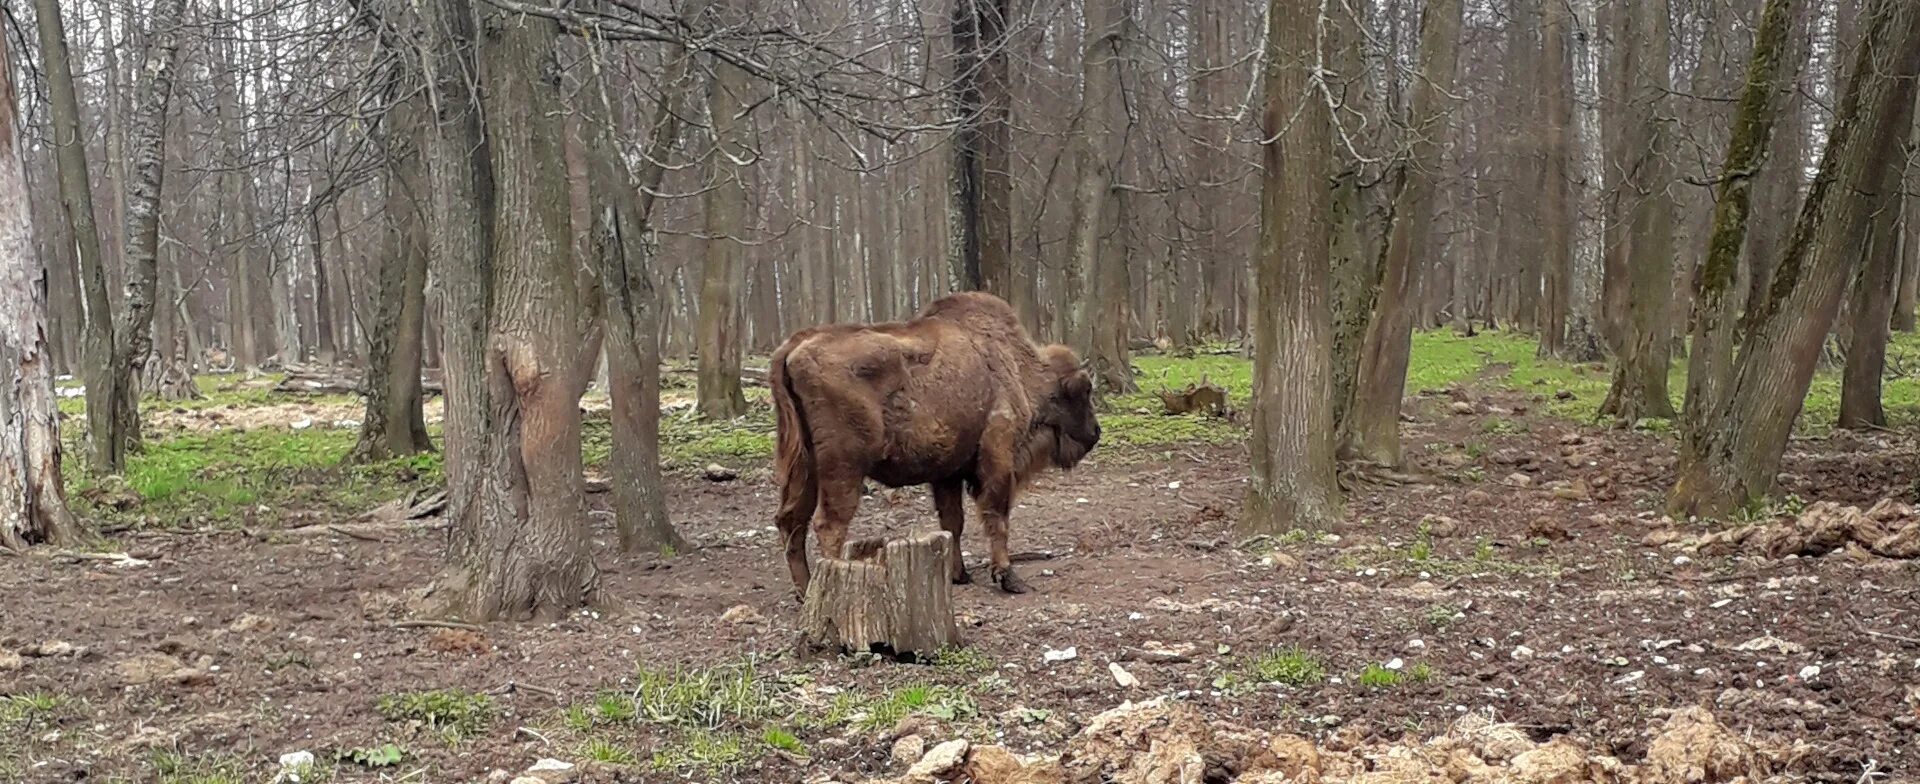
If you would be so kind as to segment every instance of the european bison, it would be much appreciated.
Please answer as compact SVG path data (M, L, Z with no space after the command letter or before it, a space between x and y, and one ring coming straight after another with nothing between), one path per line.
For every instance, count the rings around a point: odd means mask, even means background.
M1094 448L1101 434L1091 400L1091 383L1072 350L1061 345L1035 346L1006 302L987 293L967 292L936 299L912 320L894 323L829 325L796 332L772 355L769 378L776 414L775 476L782 493L776 521L796 588L804 596L810 574L805 551L809 522L817 529L822 557L842 557L848 526L858 506L865 477L892 487L930 483L941 526L954 535L950 577L957 583L969 582L958 547L964 526L963 487L972 495L990 541L991 577L1008 593L1027 591L1011 568L1007 543L1008 517L1016 493L1049 465L1070 470Z

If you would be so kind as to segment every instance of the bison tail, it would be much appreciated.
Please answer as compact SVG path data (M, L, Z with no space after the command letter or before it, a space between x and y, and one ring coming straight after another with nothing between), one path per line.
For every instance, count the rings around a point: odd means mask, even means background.
M769 386L774 405L776 422L776 441L774 459L774 475L777 485L783 489L783 498L808 487L812 480L813 458L809 429L790 381L786 366L789 353L797 343L790 342L778 349L770 359Z

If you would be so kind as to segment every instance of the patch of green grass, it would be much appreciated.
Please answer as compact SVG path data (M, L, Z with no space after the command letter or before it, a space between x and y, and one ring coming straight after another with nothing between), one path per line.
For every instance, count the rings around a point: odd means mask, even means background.
M995 663L981 649L951 646L935 652L931 659L931 664L939 668L952 669L959 672L971 674L989 673L995 669Z
M602 723L615 724L632 722L637 718L638 712L634 700L626 695L613 692L603 692L596 696L592 710L594 719Z
M738 734L700 730L688 733L684 738L655 752L651 759L651 766L658 770L683 774L702 774L712 779L729 775L751 760L748 745Z
M67 695L39 691L0 697L0 728L10 728L23 731L36 725L44 725L56 722L77 704L75 699Z
M771 407L763 403L750 403L747 414L734 420L706 421L690 411L662 417L660 443L663 467L685 470L703 468L707 463L770 459L773 447L774 423ZM591 440L586 455L590 464L603 461L608 451L596 451ZM602 420L597 423L604 431L606 423ZM610 435L605 448L610 451Z
M139 504L127 514L152 517L171 523L187 523L199 519L217 523L238 520L260 505L276 511L297 508L362 509L401 497L414 487L435 487L441 484L441 458L435 453L346 468L339 465L357 439L357 431L319 428L302 431L263 428L244 431L216 431L149 440L141 452L129 456L123 480L93 477L83 460L64 460L72 495L92 511L110 517L119 512L87 502L98 494L114 495L122 488L138 496Z
M770 685L759 677L755 665L749 661L701 669L662 671L641 666L637 669L631 701L635 718L640 721L684 728L711 729L729 725L752 725L778 714L782 707Z
M395 722L411 722L441 733L451 742L456 742L484 731L493 716L494 708L491 697L458 689L437 690L391 694L380 697L376 705L378 711L385 719Z
M1356 680L1359 685L1369 688L1388 688L1398 686L1405 680L1406 676L1398 670L1389 669L1385 665L1378 663L1369 663Z
M1459 620L1463 614L1459 609L1450 605L1437 604L1428 608L1425 613L1425 620L1428 625L1437 630L1443 631Z
M1421 661L1408 670L1407 676L1410 681L1417 683L1424 683L1430 681L1435 675L1434 671L1430 664Z
M762 734L762 741L768 748L802 757L806 756L806 750L804 745L796 735L778 727L767 727Z
M578 752L579 756L591 761L614 765L629 766L637 764L638 758L631 749L613 743L604 739L594 738L584 742Z
M373 769L391 767L400 764L405 755L404 749L394 743L387 743L377 747L357 747L346 750L337 755L338 759L363 767Z
M1247 677L1258 683L1274 683L1298 687L1324 682L1326 675L1324 664L1311 653L1297 646L1268 651L1248 662L1244 668Z
M149 758L149 765L155 773L158 784L247 784L248 780L243 773L243 766L237 758L221 755L189 755L172 749L156 749Z
M978 714L978 705L971 695L959 688L943 685L911 684L878 696L847 692L837 694L823 712L817 715L799 715L794 718L802 724L824 728L852 727L864 732L889 729L908 716L917 714L944 721L968 720Z

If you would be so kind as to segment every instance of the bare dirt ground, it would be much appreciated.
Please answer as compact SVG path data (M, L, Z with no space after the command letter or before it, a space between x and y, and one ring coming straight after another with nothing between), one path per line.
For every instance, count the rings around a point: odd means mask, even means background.
M23 781L272 781L282 753L311 751L335 781L502 781L544 757L574 762L586 781L794 781L900 775L888 754L897 731L828 715L830 706L923 683L965 694L965 709L935 717L945 734L986 739L1022 753L1055 751L1090 718L1127 701L1169 694L1209 717L1334 744L1430 737L1468 713L1514 724L1535 742L1566 734L1627 760L1641 758L1664 716L1702 705L1733 733L1803 749L1775 771L1789 781L1920 780L1920 569L1852 547L1814 558L1689 552L1688 540L1730 524L1664 523L1655 509L1671 475L1671 440L1652 434L1586 429L1519 410L1532 402L1508 393L1410 400L1407 448L1423 484L1360 484L1350 498L1350 523L1333 537L1287 536L1250 543L1231 531L1245 486L1245 450L1218 446L1098 454L1079 472L1047 478L1014 514L1014 544L1034 593L1008 597L980 581L955 589L968 655L934 666L795 656L795 600L770 527L774 489L762 468L724 484L677 478L669 496L676 521L702 546L672 559L615 553L606 516L594 518L606 606L548 625L496 623L478 631L399 626L439 559L438 532L386 532L383 539L231 533L127 535L124 548L144 563L0 555L0 693L16 701L0 745L0 779ZM750 748L731 766L675 766L688 733L641 718L603 736L633 757L583 750L593 732L564 713L604 690L630 690L638 674L750 660L780 712L745 729ZM1889 496L1910 501L1920 469L1909 437L1842 434L1794 443L1782 491L1864 506ZM457 742L379 710L381 696L449 687L492 696L490 719ZM854 536L934 525L924 490L883 491L864 502ZM1324 671L1290 684L1260 683L1248 663L1274 649L1296 649ZM400 764L377 768L331 762L339 751L388 743L404 750ZM761 726L791 729L797 748L779 752L761 744ZM1398 684L1360 684L1368 664L1403 675ZM984 544L971 529L965 543L976 566ZM27 695L55 695L59 704L30 709ZM1123 688L1110 663L1138 682ZM589 755L630 763L586 765Z

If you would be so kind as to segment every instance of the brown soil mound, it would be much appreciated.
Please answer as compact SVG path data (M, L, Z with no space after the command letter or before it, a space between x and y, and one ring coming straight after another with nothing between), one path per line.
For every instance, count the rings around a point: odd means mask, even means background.
M1790 556L1815 557L1854 545L1881 557L1903 559L1920 558L1920 516L1911 505L1885 498L1866 511L1832 502L1820 502L1813 505L1795 519L1726 530L1702 537L1697 543L1698 550L1711 556L1745 551L1762 554L1772 559Z

